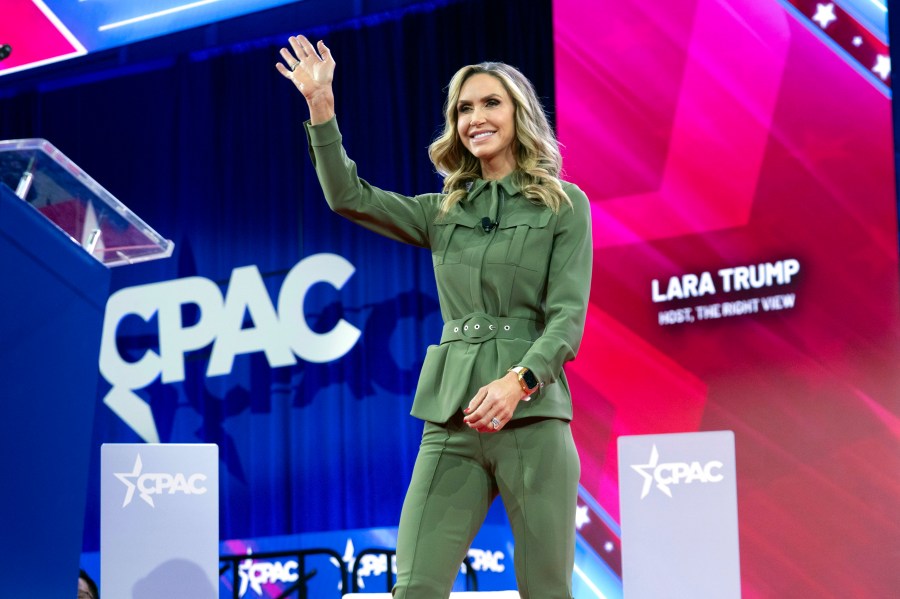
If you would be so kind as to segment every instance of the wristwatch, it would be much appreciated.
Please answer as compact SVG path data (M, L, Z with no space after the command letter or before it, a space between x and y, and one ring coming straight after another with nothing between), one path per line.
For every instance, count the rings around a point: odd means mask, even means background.
M524 401L529 401L531 395L543 387L543 382L538 381L535 375L528 368L521 366L517 366L509 369L508 372L512 372L516 374L520 385L525 394Z

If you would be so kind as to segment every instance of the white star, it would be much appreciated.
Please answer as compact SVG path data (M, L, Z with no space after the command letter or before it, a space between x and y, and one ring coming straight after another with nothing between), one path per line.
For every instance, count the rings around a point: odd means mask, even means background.
M351 538L348 538L345 547L345 551L341 560L347 564L347 570L352 573L355 561L355 549ZM336 558L332 557L329 560L334 566L340 568L340 564ZM358 579L360 588L364 588L364 582L360 576ZM342 591L342 583L338 582L338 589Z
M815 14L812 18L812 20L820 24L822 29L826 29L829 24L837 19L834 13L834 3L830 3L826 5L820 4L816 5L817 9Z
M591 522L590 516L586 505L581 505L576 508L576 529L579 530L585 525Z
M632 465L631 467L644 478L641 499L645 498L648 494L653 481L653 476L652 472L658 464L659 456L657 448L654 443L648 464L642 465ZM663 488L662 490L671 496L667 488ZM644 470L649 468L650 472Z
M250 583L249 571L253 565L253 561L251 557L252 553L252 548L247 548L247 552L248 558L242 562L239 563L239 568L238 572L240 581L239 595L242 597L246 592L247 588ZM254 581L254 590L256 590L259 585L259 581ZM257 594L261 595L262 593L261 587Z
M855 47L859 47L862 45L863 41L861 37L857 35L852 39L852 43Z
M880 76L882 80L886 80L891 72L891 62L889 56L881 55L877 55L876 63L871 70Z
M140 455L138 453L132 473L114 473L114 476L119 479L122 483L126 485L127 489L124 501L122 507L126 507L132 500L136 486L134 483L127 479L140 477L142 467L142 463ZM141 498L154 507L152 498L142 493Z

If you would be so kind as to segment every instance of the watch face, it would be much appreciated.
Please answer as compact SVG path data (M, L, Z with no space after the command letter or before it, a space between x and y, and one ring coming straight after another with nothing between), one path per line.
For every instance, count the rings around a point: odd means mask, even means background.
M523 381L525 382L529 390L533 390L538 386L538 382L534 374L529 370L525 370L522 376Z

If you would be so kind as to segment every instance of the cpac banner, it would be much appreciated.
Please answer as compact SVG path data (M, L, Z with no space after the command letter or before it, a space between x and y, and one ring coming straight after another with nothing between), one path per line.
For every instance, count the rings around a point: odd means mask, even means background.
M186 377L185 360L189 352L211 347L205 377L213 377L231 374L236 356L262 352L270 368L295 366L299 360L316 363L331 362L346 354L356 343L361 331L342 318L327 332L315 332L307 321L303 307L309 290L315 284L328 284L339 291L356 270L351 263L339 255L319 254L303 259L292 268L284 279L275 302L271 299L256 265L234 268L224 293L214 281L197 276L124 288L113 294L107 303L100 357L100 373L111 386L103 401L147 442L159 443L159 433L145 400L136 392L159 380L164 384L184 382ZM147 348L137 357L124 358L117 342L118 327L129 315L157 321L158 349ZM197 315L194 322L185 322L181 314L184 306L195 307ZM251 318L252 326L244 326L245 317Z
M275 598L287 596L339 597L354 590L367 593L388 592L396 577L396 557L392 550L396 547L397 527L389 527L276 536L252 540L230 540L221 544L222 560L219 596L242 599ZM516 587L512 561L512 537L508 526L486 525L475 538L453 588L458 591L471 590L476 583L478 589L506 589Z
M583 466L582 483L589 506L619 521L616 440L619 436L732 429L735 435L743 597L884 597L895 592L900 580L892 561L900 536L894 513L900 500L897 486L882 473L900 471L896 428L900 374L897 222L891 131L890 69L884 3L756 0L681 0L656 4L633 0L597 3L557 0L554 4L557 119L567 173L591 198L595 249L593 287L585 343L569 374L576 403L574 426Z

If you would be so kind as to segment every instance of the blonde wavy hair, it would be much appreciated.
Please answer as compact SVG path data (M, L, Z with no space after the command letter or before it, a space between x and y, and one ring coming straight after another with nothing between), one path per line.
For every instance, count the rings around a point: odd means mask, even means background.
M559 179L562 163L558 143L531 82L516 68L501 62L485 62L461 68L451 79L444 108L445 120L443 132L429 145L429 157L439 173L444 177L444 194L438 218L442 218L468 194L468 184L481 177L481 162L465 148L457 132L458 115L457 106L462 87L469 77L481 73L488 74L499 80L514 103L516 141L515 146L516 168L513 174L513 181L526 197L535 202L545 205L557 214L562 204L572 205L563 190Z

